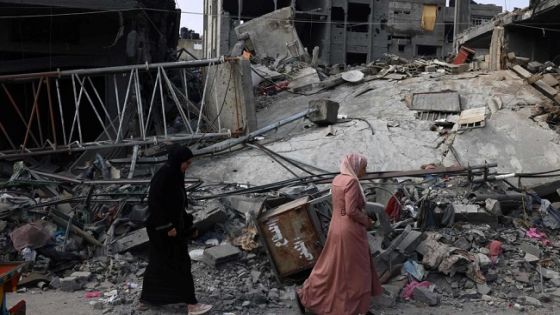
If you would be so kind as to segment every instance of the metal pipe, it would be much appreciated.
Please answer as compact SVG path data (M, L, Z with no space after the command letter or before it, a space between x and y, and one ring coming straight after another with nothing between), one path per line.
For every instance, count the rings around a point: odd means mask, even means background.
M144 132L144 120L142 98L139 75L138 73L138 69L136 69L135 72L135 87L136 95L137 111L139 126L141 136L144 141L146 137L146 136Z
M59 80L57 79L56 78L55 82L57 94L58 103L59 107L59 111L62 128L63 136L63 141L65 145L69 142L67 142L66 134L65 123L63 114L63 110L61 97L59 84Z
M25 148L26 146L30 131L35 111L38 103L37 104L38 99L37 94L35 96L34 103L29 120L27 126L27 128L23 143L22 148ZM43 79L44 78L40 78L39 83L41 83ZM38 91L39 93L40 91L41 85L40 84Z
M2 131L6 138L12 148L12 149L16 150L17 149L10 137L3 124L0 121L0 130Z
M304 111L293 115L283 119L275 123L265 127L252 132L245 136L239 138L226 141L195 151L194 154L197 155L213 154L229 149L250 139L263 134L267 132L304 117L313 111L308 109Z
M90 234L81 229L70 222L59 217L51 213L50 216L56 224L58 224L64 227L64 226L69 225L72 231L73 232L79 236L80 236L93 245L101 247L104 245L96 239Z
M156 69L159 67L170 68L176 68L199 67L222 63L223 63L231 58L220 57L211 59L190 61L166 62L149 64L149 63L133 65L118 66L97 68L56 71L35 73L4 75L0 76L0 82L5 81L12 81L33 80L42 77L70 77L73 75L98 75L120 73L137 70L148 71Z
M128 100L130 92L131 85L133 77L133 71L131 71L129 75L129 81L128 83L122 110L121 115L119 118L119 127L117 133L116 139L117 143L119 141L121 136L122 126L127 107L128 107Z
M112 117L109 114L104 102L101 97L94 84L90 77L87 77L87 79L91 86L96 96L96 97L100 104L109 123L115 133L115 135L117 131L112 121Z
M18 115L20 119L26 128L28 128L27 122L26 121L24 117L8 89L6 88L5 84L2 84L2 87L8 98L10 103ZM31 130L30 136L37 146L40 146L33 132Z
M199 115L197 124L196 133L198 133L200 129L200 125L202 117L202 114L204 110L205 100L206 93L207 89L209 74L209 69L207 69L206 73L205 84L203 89L203 93L201 101L200 111L200 115Z
M79 96L76 92L76 87L75 78L76 77L72 76L72 84L74 96L75 106L75 112L69 137L68 142L69 143L71 143L73 134L74 128L77 122L79 137L79 142L83 142L81 126L81 121L79 113L79 109L81 101L81 98L83 94L83 89L80 89Z
M38 127L39 133L39 137L41 142L41 146L43 146L45 142L44 139L43 135L41 119L40 112L39 98L40 92L42 88L42 81L40 81L39 84L39 88L36 90L34 83L32 83L32 87L33 93L35 96L35 100L37 103L36 111L35 112L37 120ZM27 146L24 144L23 149Z
M112 138L107 129L104 122L96 108L89 94L86 89L86 87L84 83L85 79L80 79L76 74L76 79L77 79L90 105L103 129L108 139Z
M138 157L139 147L138 145L135 145L133 148L132 160L130 166L128 177L129 180L133 178L137 160Z
M145 140L127 140L123 142L110 142L112 141L83 143L76 147L69 145L57 147L57 149L45 149L41 148L35 149L27 149L26 152L14 151L0 151L0 160L26 157L61 153L65 153L89 151L95 151L104 149L128 147L136 145L152 145L164 142L177 142L203 139L226 139L232 136L230 133L209 133L207 134L200 134L172 135L165 137L159 136L151 137Z
M159 81L157 82L159 86L161 102L162 115L164 128L164 135L167 136L167 128L166 115L165 104L164 100L162 83L161 70L162 69L158 68Z
M155 96L157 89L157 83L160 77L160 72L158 71L154 85L152 93L150 100L148 114L146 120L144 133L146 134L149 127L149 123L151 116L152 111L155 98Z
M190 112L188 109L188 84L186 76L186 71L185 69L181 69L183 76L183 80L184 84L185 94L187 106L187 117L189 121L189 125L190 123L191 118L190 116ZM221 131L220 129L219 131Z
M129 184L133 185L136 184L146 184L150 183L151 179L130 179L122 180L124 179L114 180L82 180L67 176L39 171L34 170L33 173L45 177L63 181L77 184L90 185L107 185L122 184L120 185ZM187 178L183 181L186 183L198 183L202 181L197 178ZM74 200L74 198L71 198L67 200Z
M162 68L161 70L162 76L165 80L170 94L171 94L172 98L175 103L180 114L186 129L187 130L188 130L192 133L194 133L189 121L187 121L187 118L182 107L174 90L173 85L167 75L166 71Z
M47 78L46 80L46 84L48 100L49 109L51 122L52 135L53 135L54 144L57 145L57 139L55 123L55 118L52 103L52 97L51 92L49 79Z
M283 163L275 156L269 152L265 150L263 150L259 147L258 146L249 144L248 146L252 148L261 149L261 151L271 158L272 160L276 162L290 173L296 178L300 178L300 176L298 175Z
M116 101L118 117L120 117L121 110L120 105L120 99L118 91L118 87L116 78L116 74L113 74L113 78L114 86Z

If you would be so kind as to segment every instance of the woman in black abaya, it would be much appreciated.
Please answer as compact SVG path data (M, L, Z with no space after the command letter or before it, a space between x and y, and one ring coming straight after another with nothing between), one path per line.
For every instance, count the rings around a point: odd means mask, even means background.
M184 182L184 174L192 162L193 154L187 147L176 146L169 150L168 161L158 171L151 181L148 200L150 213L147 223L147 230L150 242L150 250L149 263L145 271L141 298L141 302L146 304L157 305L181 303L187 303L188 314L197 315L207 313L213 306L199 303L195 296L194 282L191 271L191 263L186 244L188 240L196 231L193 227L193 216L185 211L187 203Z

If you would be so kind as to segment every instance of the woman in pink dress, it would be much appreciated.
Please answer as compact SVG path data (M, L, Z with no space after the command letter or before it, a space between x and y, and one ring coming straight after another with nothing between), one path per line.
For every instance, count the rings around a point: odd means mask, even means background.
M379 279L374 267L367 240L367 229L371 227L374 222L365 214L364 209L366 200L359 179L366 173L367 159L361 154L348 154L342 161L340 167L340 174L334 178L332 185L332 197L333 213L325 246L311 274L298 293L299 302L308 310L319 315L348 315L367 314L371 298L383 292Z

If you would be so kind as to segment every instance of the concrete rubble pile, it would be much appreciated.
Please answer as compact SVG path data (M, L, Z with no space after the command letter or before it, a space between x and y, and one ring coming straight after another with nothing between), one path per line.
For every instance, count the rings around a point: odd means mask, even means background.
M306 51L294 30L277 36L291 45L272 47L267 43L276 35L257 29L258 18L236 29L239 42L231 53L250 63L251 81L246 82L256 95L258 125L243 135L210 145L190 142L197 157L185 180L190 212L200 233L189 247L199 300L211 300L217 311L256 314L276 310L280 313L294 308L295 288L305 280L321 253L328 231L331 214L329 184L337 173L339 158L351 151L363 152L370 161L362 184L369 202L364 210L377 224L368 234L370 250L385 293L374 300L372 308L397 308L406 303L464 309L466 302L494 310L550 310L560 299L560 184L553 179L559 176L558 113L560 68L550 61L542 64L507 54L506 69L488 72L488 59L465 47L445 61L421 58L410 60L389 54L370 63L352 67L318 65L318 50ZM149 214L146 201L150 178L165 160L166 144L142 145L140 157L115 158L113 154L99 155L68 172L48 158L2 161L0 188L0 261L27 261L20 283L20 292L39 290L83 291L85 300L95 309L106 313L128 310L138 299L147 262L148 239L145 224ZM272 58L269 49L279 52Z

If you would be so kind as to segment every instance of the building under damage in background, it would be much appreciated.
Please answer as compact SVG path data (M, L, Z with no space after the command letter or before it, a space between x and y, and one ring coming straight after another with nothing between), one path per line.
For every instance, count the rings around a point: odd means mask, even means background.
M557 22L560 9L558 1L534 1L528 8L498 15L487 23L470 28L458 36L457 45L464 45L477 50L486 55L492 47L497 47L491 52L500 62L496 65L499 69L503 69L506 63L506 58L520 58L526 62L535 61L543 63L547 61L558 62L560 51L560 28ZM502 45L504 49L497 49ZM508 57L507 52L512 53Z
M190 208L200 235L189 246L199 301L211 301L217 312L247 314L297 314L293 291L311 271L324 245L331 217L329 188L344 153L359 152L368 157L368 172L362 182L369 203L365 210L378 223L368 234L372 256L385 290L373 303L373 310L391 314L414 312L459 312L469 313L525 311L547 314L554 313L560 300L560 110L560 64L552 17L559 7L557 0L547 0L469 28L457 36L459 50L449 58L407 58L394 47L376 53L373 39L367 51L352 48L354 4L380 5L369 1L332 2L332 7L343 7L345 46L308 36L319 20L332 21L332 10L312 10L314 1L274 1L265 8L246 1L206 3L206 9L221 13L208 16L203 46L208 57L198 60L184 51L190 47L178 45L178 23L168 30L158 29L158 14L176 14L173 5L137 2L118 8L124 16L107 11L105 27L117 30L108 50L84 50L85 57L60 45L54 64L38 62L39 68L23 68L0 75L2 110L0 121L0 262L26 260L16 270L20 293L8 295L9 307L24 298L30 310L40 310L33 302L40 295L85 290L75 309L83 306L96 312L134 312L147 262L146 199L151 177L165 160L169 143L189 145L197 157L185 179ZM422 14L408 24L427 26L430 17L443 20L443 14L428 15L430 4L387 3L393 12ZM43 44L31 45L36 50L20 67L32 67L32 59L50 58ZM342 66L348 53L365 53L357 66ZM76 0L63 9L79 13L93 9ZM225 32L230 40L224 42L222 23L241 19L245 22ZM93 62L95 52L106 56L112 62L101 67ZM410 43L411 55L418 55L414 34ZM66 61L84 63L63 66L65 53L75 57ZM325 24L323 31L332 35L336 23ZM369 10L367 18L377 22L377 10ZM124 61L132 51L142 58ZM38 10L40 1L24 1ZM368 34L375 33L375 24L368 23ZM472 20L477 5L469 3ZM314 24L302 25L301 19L312 19ZM151 47L149 57L141 47ZM164 37L152 35L156 28ZM518 45L523 39L532 45Z
M242 28L241 24L270 13L280 8L291 7L296 30L304 47L310 53L318 46L320 64L358 64L370 62L386 53L390 53L407 58L418 56L441 58L453 52L454 22L457 14L457 33L471 26L479 25L502 12L502 6L478 4L473 1L458 1L459 5L455 11L455 0L447 6L444 0L409 1L371 0L306 0L302 1L280 0L253 1L243 0L206 0L205 5L205 22L204 26L205 56L211 58L229 53L241 34L236 28ZM268 16L268 23L272 25L282 20L274 16Z

